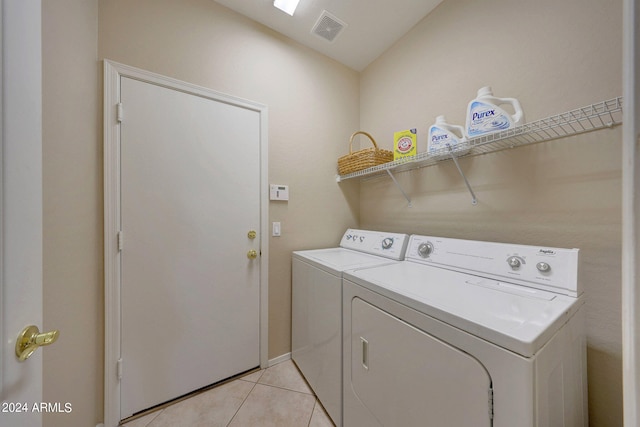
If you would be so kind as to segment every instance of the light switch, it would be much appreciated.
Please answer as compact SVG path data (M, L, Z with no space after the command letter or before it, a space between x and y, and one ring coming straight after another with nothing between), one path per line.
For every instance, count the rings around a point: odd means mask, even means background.
M281 236L281 223L279 222L273 222L272 225L272 235L273 237L277 237Z
M270 184L270 200L274 200L287 201L289 200L289 189L287 185Z

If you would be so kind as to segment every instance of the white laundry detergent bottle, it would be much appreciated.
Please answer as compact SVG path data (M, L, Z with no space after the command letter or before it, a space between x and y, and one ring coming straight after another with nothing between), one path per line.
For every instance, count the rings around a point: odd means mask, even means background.
M498 98L493 95L491 88L487 86L478 90L477 98L471 101L468 106L466 122L466 133L469 139L482 135L508 129L520 125L524 123L524 114L522 109L518 100L514 98ZM513 115L499 107L502 105L511 105L515 112Z
M429 129L428 138L428 149L427 147L428 156L437 159L444 159L449 157L452 150L457 156L466 154L469 150L469 146L462 126L448 124L443 115L437 117L434 124Z

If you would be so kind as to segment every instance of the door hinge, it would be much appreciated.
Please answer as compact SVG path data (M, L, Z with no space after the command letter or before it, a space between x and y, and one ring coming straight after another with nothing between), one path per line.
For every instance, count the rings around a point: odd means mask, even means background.
M494 417L494 393L492 388L488 388L488 405L489 407L488 410L491 421Z
M117 245L118 251L122 251L123 249L123 231L119 231L117 234Z
M123 105L122 103L118 103L116 106L116 116L118 123L121 123L123 120L123 113L124 115L123 109Z
M122 380L123 370L122 364L123 364L122 358L119 358L116 364L116 371L118 380Z

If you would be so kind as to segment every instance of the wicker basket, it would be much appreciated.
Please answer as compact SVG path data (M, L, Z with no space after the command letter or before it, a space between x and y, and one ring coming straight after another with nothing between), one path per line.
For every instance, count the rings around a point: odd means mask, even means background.
M339 175L344 175L392 161L394 160L393 152L388 150L379 149L374 139L369 133L362 131L358 131L351 136L349 144L349 154L341 157L338 160L338 171ZM352 145L354 138L357 134L362 134L368 137L373 144L373 147L353 152Z

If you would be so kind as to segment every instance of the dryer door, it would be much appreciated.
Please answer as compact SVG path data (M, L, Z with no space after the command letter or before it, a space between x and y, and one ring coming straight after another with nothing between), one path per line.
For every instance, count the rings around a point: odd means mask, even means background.
M373 417L383 426L470 426L479 427L492 425L490 395L491 379L486 369L477 359L463 352L358 298L353 298L352 302L351 335L351 389Z

